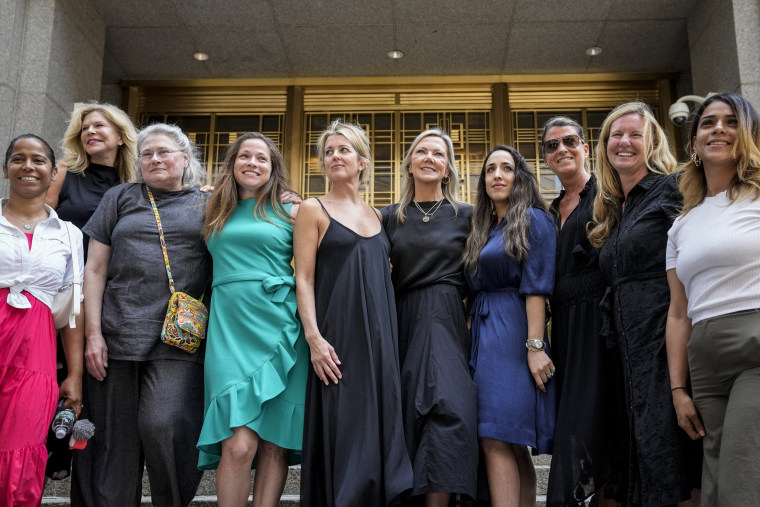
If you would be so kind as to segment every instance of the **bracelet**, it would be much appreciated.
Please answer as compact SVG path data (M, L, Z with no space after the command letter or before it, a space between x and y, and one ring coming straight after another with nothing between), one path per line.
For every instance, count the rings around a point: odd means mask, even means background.
M675 392L677 390L687 390L687 388L683 386L678 386L680 387L675 387L671 389L671 392Z

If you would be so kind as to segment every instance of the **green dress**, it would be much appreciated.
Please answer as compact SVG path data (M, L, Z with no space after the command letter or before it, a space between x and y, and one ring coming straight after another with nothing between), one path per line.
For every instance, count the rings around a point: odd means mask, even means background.
M290 464L299 463L302 445L306 380L309 362L309 351L297 313L295 282L292 265L292 225L279 217L269 204L266 209L267 216L274 223L253 216L256 199L240 200L221 233L211 236L207 246L213 258L213 292L211 300L205 364L205 388L204 421L198 444L200 469L216 469L221 457L221 441L233 435L232 428L246 426L254 431L263 439L289 450ZM284 206L289 212L291 204Z

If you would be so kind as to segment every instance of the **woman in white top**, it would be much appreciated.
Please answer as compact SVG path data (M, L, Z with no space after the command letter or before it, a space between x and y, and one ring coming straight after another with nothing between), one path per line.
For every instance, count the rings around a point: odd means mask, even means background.
M670 230L666 266L671 295L666 334L673 401L679 424L692 439L703 438L704 452L702 484L703 506L760 505L760 459L760 425L756 424L760 416L760 232L760 121L757 113L746 99L734 94L718 94L709 98L697 111L690 130L691 161L687 163L679 185L684 197L683 211ZM690 376L693 400L687 390Z
M10 198L0 200L0 336L0 505L29 506L39 505L42 497L45 466L47 459L45 440L59 397L78 415L81 411L83 358L83 327L78 317L74 329L68 325L61 332L68 365L68 376L59 388L56 377L56 335L51 309L56 293L71 289L74 270L72 248L78 249L79 273L83 272L82 234L72 226L73 245L66 226L49 206L44 204L48 188L57 175L53 150L43 139L31 134L25 134L11 141L4 159L3 172L10 185Z

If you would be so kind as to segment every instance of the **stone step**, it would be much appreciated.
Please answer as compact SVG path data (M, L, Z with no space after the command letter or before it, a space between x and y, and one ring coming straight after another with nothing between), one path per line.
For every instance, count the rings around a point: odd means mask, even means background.
M48 507L70 507L69 496L70 478L58 481L47 480L45 488L42 504ZM205 471L194 500L190 505L196 507L216 506L215 471ZM284 507L298 506L299 498L301 471L300 464L289 467L285 488L279 506ZM536 471L537 481L537 506L542 507L545 503L545 497L548 479L551 456L543 456L532 457ZM143 490L142 505L151 505L150 490L147 473L143 473ZM252 478L256 472L252 470Z

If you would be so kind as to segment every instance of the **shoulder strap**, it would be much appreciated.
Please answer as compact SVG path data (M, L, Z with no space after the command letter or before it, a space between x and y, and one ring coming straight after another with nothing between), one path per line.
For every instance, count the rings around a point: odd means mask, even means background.
M79 269L78 247L77 249L74 242L74 235L72 231L73 224L66 221L61 221L67 230L71 252L73 274L72 285L70 290L74 291L73 296L72 311L69 316L69 325L72 329L76 327L76 317L81 313L81 275Z
M170 290L172 294L175 292L174 281L171 273L169 261L161 222L155 201L152 193L149 187L146 185L147 192L156 220L160 238L165 264L170 286Z
M316 199L322 208L323 210L327 215L330 219L332 219L331 215L329 213L326 209L323 204L319 198L316 198Z

